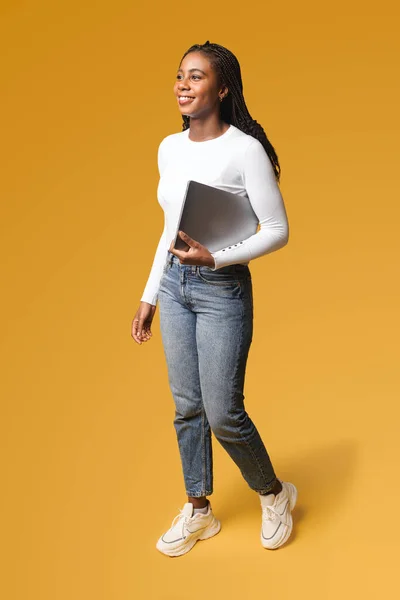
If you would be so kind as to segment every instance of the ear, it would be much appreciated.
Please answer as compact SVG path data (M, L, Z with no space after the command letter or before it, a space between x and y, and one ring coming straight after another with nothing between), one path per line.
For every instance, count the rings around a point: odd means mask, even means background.
M219 95L223 95L223 100L229 93L229 89L225 84L220 88Z

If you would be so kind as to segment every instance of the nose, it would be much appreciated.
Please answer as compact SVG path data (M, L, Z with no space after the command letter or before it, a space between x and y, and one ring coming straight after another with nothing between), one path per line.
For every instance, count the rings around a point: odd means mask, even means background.
M178 89L188 89L188 85L186 83L186 78L183 78L178 81Z

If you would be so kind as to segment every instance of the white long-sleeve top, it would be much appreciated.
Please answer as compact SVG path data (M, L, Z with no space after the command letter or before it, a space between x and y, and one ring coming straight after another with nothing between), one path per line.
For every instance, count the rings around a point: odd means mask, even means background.
M189 138L190 128L180 132L170 134L163 138L158 148L158 167L160 177L157 192L158 201L164 212L164 228L158 243L150 272L141 300L156 306L162 272L170 245L175 235L188 180L193 180L247 197L259 221L260 227L258 231L249 237L233 245L211 253L215 261L215 270L225 266L237 263L248 264L251 260L281 248L288 242L289 229L287 216L283 200L271 162L261 143L254 137L245 133L231 123L229 128L220 136L206 141L196 142Z

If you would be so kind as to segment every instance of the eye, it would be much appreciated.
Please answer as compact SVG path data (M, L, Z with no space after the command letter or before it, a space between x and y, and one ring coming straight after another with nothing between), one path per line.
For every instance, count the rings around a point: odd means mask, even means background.
M201 77L197 75L192 75L193 78L201 79ZM179 73L177 76L177 78L178 80L181 76Z

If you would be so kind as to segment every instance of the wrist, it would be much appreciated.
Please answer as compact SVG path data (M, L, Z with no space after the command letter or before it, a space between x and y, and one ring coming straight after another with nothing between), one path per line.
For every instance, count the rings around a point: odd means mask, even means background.
M207 265L207 266L213 269L215 268L215 261L213 256L211 254Z

